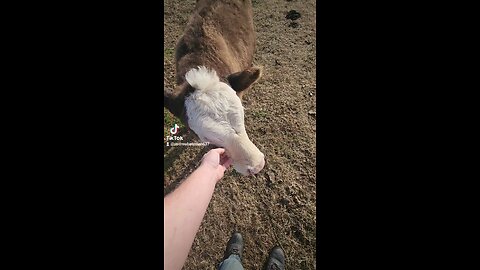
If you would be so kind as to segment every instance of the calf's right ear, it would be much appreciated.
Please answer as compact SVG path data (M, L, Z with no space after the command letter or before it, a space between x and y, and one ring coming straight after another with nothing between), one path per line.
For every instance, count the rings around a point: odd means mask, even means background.
M170 88L164 87L164 106L167 107L167 103L168 104L170 100L174 98L174 90Z
M177 117L181 119L182 119L184 112L184 104L185 98L182 92L176 91L175 89L169 88L164 87L164 107L166 108L173 114Z
M176 86L174 89L164 87L164 106L177 117L183 121L185 112L185 97L192 93L195 89L186 82Z

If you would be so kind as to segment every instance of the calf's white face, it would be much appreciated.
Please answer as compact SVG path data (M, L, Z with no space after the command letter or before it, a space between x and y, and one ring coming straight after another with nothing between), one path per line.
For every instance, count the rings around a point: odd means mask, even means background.
M246 132L244 124L244 110L240 99L232 88L228 84L221 82L215 71L201 66L186 73L186 80L195 90L192 94L185 98L185 106L189 127L197 134L201 141L208 142L226 149L226 153L233 161L233 166L236 171L244 175L252 175L257 173L263 169L265 162L264 155L250 140Z

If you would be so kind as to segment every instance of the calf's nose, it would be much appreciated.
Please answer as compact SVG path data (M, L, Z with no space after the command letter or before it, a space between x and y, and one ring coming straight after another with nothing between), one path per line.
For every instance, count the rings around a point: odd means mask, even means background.
M256 174L260 172L263 168L265 164L265 159L262 159L260 163L252 169L250 170L249 171L250 174Z

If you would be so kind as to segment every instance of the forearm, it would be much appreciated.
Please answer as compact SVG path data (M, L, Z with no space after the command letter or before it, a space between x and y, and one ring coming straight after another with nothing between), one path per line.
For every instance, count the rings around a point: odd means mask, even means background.
M200 166L175 190L164 198L164 247L165 269L181 269L186 259L209 203L213 193L216 183L215 175L207 168Z

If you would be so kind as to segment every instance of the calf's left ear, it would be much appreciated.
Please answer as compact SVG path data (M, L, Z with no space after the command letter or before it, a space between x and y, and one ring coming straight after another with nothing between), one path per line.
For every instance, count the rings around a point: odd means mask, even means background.
M259 80L262 75L263 69L262 67L255 66L245 70L231 74L227 76L227 79L230 85L237 93L237 95L241 96L240 93L250 88L255 82Z

